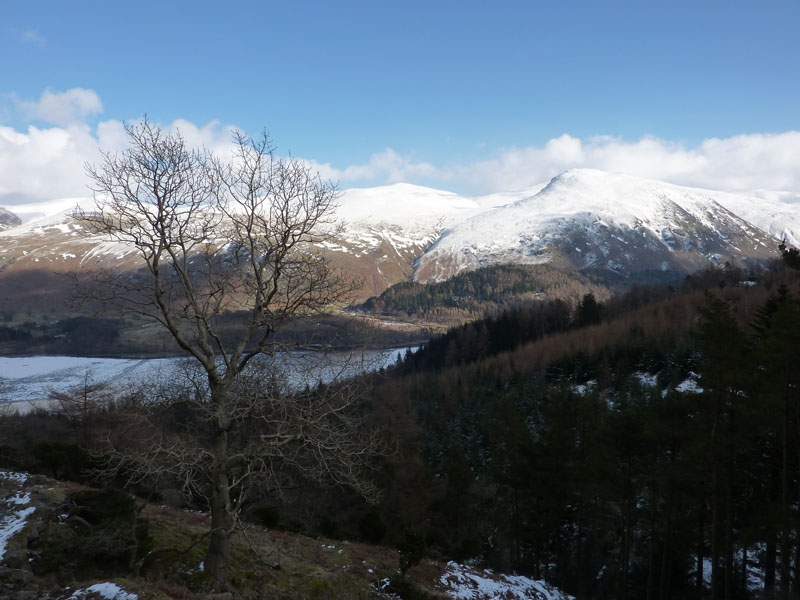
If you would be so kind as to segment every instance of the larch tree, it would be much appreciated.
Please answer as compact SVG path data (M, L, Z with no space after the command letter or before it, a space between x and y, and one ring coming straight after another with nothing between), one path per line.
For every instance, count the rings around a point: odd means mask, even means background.
M333 217L337 195L335 186L320 180L300 161L276 157L267 134L256 140L235 132L234 151L229 161L204 150L191 149L179 134L168 132L145 120L126 127L129 147L118 154L105 154L100 164L87 166L95 197L95 209L75 213L88 232L134 249L142 267L137 273L108 271L82 278L83 296L154 320L169 333L195 366L195 376L186 376L188 393L178 394L195 420L192 426L166 434L144 418L137 451L112 452L112 467L138 478L166 475L180 479L189 490L205 495L212 516L206 566L218 591L229 587L230 540L248 493L256 485L274 488L279 469L286 464L300 467L308 474L353 486L367 496L376 492L363 473L376 447L358 415L359 396L346 386L307 387L303 393L282 383L275 332L291 321L319 313L340 302L354 289L354 284L335 271L313 248L335 232Z

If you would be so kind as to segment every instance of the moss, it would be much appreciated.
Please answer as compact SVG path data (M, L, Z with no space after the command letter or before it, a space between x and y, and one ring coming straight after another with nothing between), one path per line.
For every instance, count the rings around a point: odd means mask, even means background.
M331 587L326 579L318 579L311 582L309 586L309 594L311 598L329 598L331 594Z
M154 522L151 526L150 530L152 549L143 564L143 573L153 577L177 576L181 579L185 579L190 588L195 589L195 585L199 586L203 583L205 575L199 568L205 557L208 545L203 541L198 541L202 534L196 534L185 528L163 522Z

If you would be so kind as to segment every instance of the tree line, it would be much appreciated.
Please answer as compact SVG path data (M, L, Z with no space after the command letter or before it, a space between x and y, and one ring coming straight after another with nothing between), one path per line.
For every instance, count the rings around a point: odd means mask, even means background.
M724 273L708 277L705 291L696 278L661 301L621 298L605 307L606 322L582 326L574 314L568 330L470 361L448 361L449 344L430 343L425 363L409 355L389 384L379 387L380 403L413 416L413 422L399 422L410 448L417 439L419 455L407 452L394 470L406 488L394 487L395 506L412 505L422 516L404 513L406 526L423 530L432 550L458 559L478 557L495 568L540 576L580 598L714 598L795 597L800 594L800 413L797 370L792 368L800 332L800 298L795 281L783 286L767 277L765 285L746 287ZM468 343L489 348L493 324L487 321L470 328L470 335L486 334ZM546 358L533 360L538 346L550 349ZM525 318L518 320L516 330L524 330ZM557 337L566 351L551 345Z
M549 265L517 265L505 264L485 267L457 275L444 281L426 283L406 282L395 284L378 296L369 299L358 308L363 311L387 315L458 322L490 316L496 316L505 311L527 306L532 300L544 301L560 300L569 303L590 293L601 299L608 299L609 291L603 284L593 282L577 272L572 273L557 269Z

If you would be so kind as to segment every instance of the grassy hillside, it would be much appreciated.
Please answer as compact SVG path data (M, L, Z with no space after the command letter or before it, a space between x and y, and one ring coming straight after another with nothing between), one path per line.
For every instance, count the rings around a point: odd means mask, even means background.
M0 470L0 597L21 600L71 597L77 599L103 597L89 594L90 590L117 592L114 598L128 600L199 600L205 598L278 599L350 599L389 598L439 599L460 597L487 598L486 589L501 590L508 599L539 598L546 600L564 600L568 598L536 581L499 575L427 558L410 567L404 577L399 574L400 554L393 548L270 530L252 523L246 525L233 539L232 593L208 595L209 578L203 569L204 539L209 526L208 517L201 513L150 504L114 490L97 490L77 484Z

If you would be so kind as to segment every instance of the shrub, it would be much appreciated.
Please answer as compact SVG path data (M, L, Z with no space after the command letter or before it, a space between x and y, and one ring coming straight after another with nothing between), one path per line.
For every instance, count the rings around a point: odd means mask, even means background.
M71 505L68 515L58 516L59 522L52 524L48 542L33 565L37 575L66 570L74 574L109 574L126 572L139 556L143 555L150 547L147 521L139 517L135 500L123 491L110 489L81 491L71 494L68 499Z
M413 530L406 530L403 534L398 544L400 567L401 574L404 578L410 568L420 563L426 548L426 543L425 538L420 532Z
M360 539L372 544L377 544L383 539L387 532L387 528L379 514L374 509L370 509L359 518L357 526Z
M75 481L82 481L84 471L90 467L90 456L76 444L50 441L43 441L35 444L32 448L32 455L35 461L36 469L45 471L56 479L67 479Z

